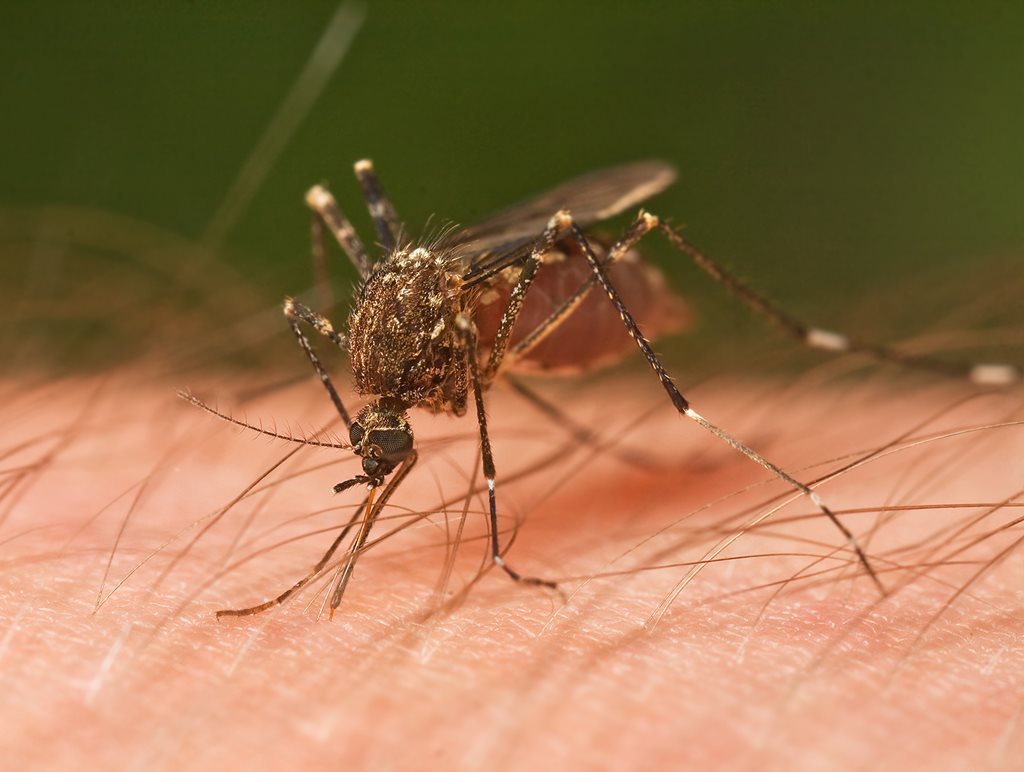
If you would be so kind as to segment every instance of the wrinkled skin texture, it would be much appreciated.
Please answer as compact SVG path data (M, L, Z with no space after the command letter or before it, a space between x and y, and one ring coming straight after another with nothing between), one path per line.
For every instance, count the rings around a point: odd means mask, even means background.
M490 570L458 605L434 615L432 596L474 467L473 420L411 414L424 465L394 499L395 507L435 508L444 492L452 525L410 527L364 554L334 622L318 621L313 593L258 617L216 621L214 609L257 602L289 586L320 556L360 491L333 498L329 489L357 463L349 452L301 449L266 479L285 481L230 510L186 553L193 528L139 570L92 615L105 566L127 512L104 593L179 529L221 508L295 447L244 436L172 398L179 385L125 375L113 381L65 383L59 390L25 383L4 383L5 471L52 455L4 504L0 743L9 768L92 768L524 769L549 768L970 769L1018 767L1024 745L1020 721L1024 660L1020 558L1014 550L947 609L941 606L980 566L948 566L881 601L848 561L813 563L844 545L836 532L796 501L759 535L747 535L721 555L744 558L712 565L683 591L652 630L643 625L688 569L634 570L700 558L717 542L704 530L783 490L773 485L689 519L619 564L609 561L702 504L764 479L762 472L663 407L642 419L663 396L647 381L594 384L568 404L573 416L656 456L669 470L655 473L624 466L605 450L586 462L586 452L517 481L516 473L571 442L529 407L497 388L490 393L502 515L524 518L508 557L514 566L562 581L571 593L592 573L626 570L582 585L566 607L553 593L521 587ZM884 444L933 412L945 413L941 426L975 426L1020 413L1020 395L985 398L952 408L960 391L947 386L857 387L838 393L720 385L693 393L695 405L792 468ZM976 433L890 458L821 490L839 510L900 502L1000 501L1020 486L1024 431L1013 428ZM889 587L909 578L884 559L925 562L927 551L886 552L941 527L959 527L985 508L844 515L861 536L879 524L867 545ZM246 413L318 426L328 415L315 382L247 402ZM474 577L484 555L481 503L474 499L449 589L456 594ZM755 586L806 571L838 568L777 596ZM1016 537L984 539L968 556L991 560ZM231 377L196 385L230 403ZM264 546L270 549L221 577L218 570ZM287 537L331 529L285 545ZM1016 509L987 522L1010 522ZM162 582L160 572L185 553ZM12 454L20 440L39 442Z

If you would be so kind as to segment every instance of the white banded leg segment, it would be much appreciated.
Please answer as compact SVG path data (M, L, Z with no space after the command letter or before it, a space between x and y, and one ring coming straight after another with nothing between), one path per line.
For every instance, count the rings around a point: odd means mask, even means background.
M362 189L368 210L374 223L381 246L388 253L393 251L401 237L403 228L396 211L383 189L375 172L372 161L368 159L361 159L354 164L354 171Z
M597 258L581 229L572 222L571 231L580 248L590 264L594 274L621 318L628 332L661 382L663 387L678 411L797 490L808 496L833 523L851 544L863 566L884 597L886 592L866 556L851 533L837 517L833 511L823 504L809 486L797 480L780 468L693 410L685 397L678 389L644 336L607 275L606 269Z
M809 328L806 333L805 338L806 344L811 347L836 352L845 352L850 350L850 342L847 336L840 333L819 328Z
M511 569L506 564L500 552L500 548L497 530L497 524L495 519L491 524L491 534L492 556L493 562L508 573ZM496 512L496 496L495 479L487 477L488 496L490 508ZM518 578L518 573L513 571L514 578Z
M660 222L657 227L675 247L691 258L695 265L723 287L734 297L753 311L774 324L789 335L810 347L835 353L857 352L865 354L880 362L890 362L903 366L968 380L979 385L1002 386L1019 382L1024 375L1017 366L1002 364L981 364L975 365L907 354L888 347L869 343L834 331L811 327L784 311L747 285L732 273L706 255L665 222Z
M843 523L817 492L804 483L794 478L782 469L765 458L760 454L714 424L688 406L682 413L768 471L805 495L841 532L876 586L883 596L887 595L887 591L878 577L866 555L853 534Z
M1021 372L1018 368L1005 364L979 364L973 366L969 373L969 377L972 382L979 385L1001 386L1015 383L1021 380Z
M483 386L478 360L478 348L475 328L471 321L460 313L455 320L456 327L461 331L464 345L464 352L473 392L477 415L483 471L487 481L491 556L494 563L515 581L559 590L556 583L545 579L524 576L507 565L502 558L499 540L496 495L496 471L490 442L483 396Z
M367 252L350 221L344 215L330 192L322 185L315 185L307 193L305 199L307 204L325 224L358 271L361 277L365 279L370 273L370 260Z
M308 339L301 329L300 322L305 322L318 332L331 340L342 349L345 345L345 338L334 330L329 320L289 297L285 300L283 311L287 321L297 341L309 360L329 395L332 402L347 428L351 428L351 419L337 391L334 387L327 372Z

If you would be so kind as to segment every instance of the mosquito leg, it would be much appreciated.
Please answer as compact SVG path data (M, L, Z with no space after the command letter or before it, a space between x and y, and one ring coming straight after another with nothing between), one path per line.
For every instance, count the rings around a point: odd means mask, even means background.
M374 222L381 247L388 253L393 252L403 231L403 226L392 204L381 186L374 170L372 161L365 159L357 162L354 166L354 171L361 186L366 200L369 212Z
M330 287L326 257L324 226L322 221L316 213L312 213L310 229L311 241L311 256L314 278L319 306L325 312L332 308L334 303L333 294Z
M306 307L291 298L286 298L283 310L289 325L299 344L308 357L347 428L351 427L351 419L329 376L300 326L300 322L305 322L318 332L328 338L340 348L345 348L345 337L336 332L328 319Z
M695 411L676 387L608 278L605 267L594 253L581 229L573 221L569 212L561 211L553 219L570 232L589 262L597 280L620 316L629 334L637 344L648 363L658 377L676 409L686 417L697 423L720 439L808 497L833 523L841 532L876 586L885 595L885 589L863 550L852 533L825 503L817 492L804 483L799 481L752 449Z
M367 251L350 222L341 211L331 193L324 186L316 185L309 190L306 195L307 204L332 233L340 246L349 258L363 279L369 275L371 264Z
M598 283L597 277L592 275L588 280L580 285L577 290L528 335L514 346L508 354L509 364L526 355L557 329L563 322L567 320ZM633 248L639 240L658 225L657 219L642 211L622 237L609 250L603 261L604 266L612 265Z
M353 527L361 519L366 507L366 501L364 501L347 523L325 553L309 573L280 595L270 600L252 607L237 609L218 610L215 617L220 618L228 616L245 616L254 615L281 604L291 596L311 582L319 575Z
M533 253L527 259L523 266L519 277L510 294L509 300L498 326L488 359L481 376L482 382L489 385L496 376L500 366L505 357L510 335L519 316L527 293L541 264L538 253Z
M340 575L331 598L329 618L333 619L334 611L340 604L348 583L354 570L356 562L364 547L371 530L381 512L394 492L410 472L418 459L418 454L414 450L402 463L376 500L373 500L373 491L368 498L369 509L356 535L350 548L348 558Z
M510 567L504 560L499 543L495 486L496 472L490 443L483 396L483 387L477 359L477 338L473 323L468 317L460 314L455 321L461 331L465 347L465 353L474 394L480 434L482 464L488 487L489 521L491 554L493 562L514 580L522 583L547 587L558 590L557 583L538 578L524 576Z
M483 373L483 380L486 385L493 381L502 365L508 365L527 353L558 328L579 306L596 284L596 278L592 277L585 282L544 321L524 339L508 350L508 341L536 272L542 262L543 255L554 248L561 234L560 225L552 220L536 243L528 257L519 278L510 295L509 303L502 317L488 361ZM629 227L623 237L611 247L604 261L608 266L617 261L657 224L656 219L642 212L635 222Z
M558 235L558 230L554 223L550 223L541 236L532 248L523 266L519 277L510 294L509 300L498 326L488 359L481 376L482 383L486 385L493 381L505 356L511 333L522 309L524 301L542 261L543 255L554 248Z
M543 261L543 255L554 248L561 234L560 224L553 219L535 244L510 295L508 304L502 316L487 363L481 376L483 384L488 385L495 379L502 364L514 361L513 352L528 351L567 319L596 284L596 278L592 277L575 292L571 297L520 344L508 352L508 342L536 273ZM558 408L543 399L518 380L505 375L514 390L552 418L580 442L601 449L603 445L598 437L587 429L576 424ZM616 262L656 225L656 220L642 212L622 238L612 246L605 259L606 265ZM656 465L649 459L626 453L618 453L626 463L650 469Z
M979 385L1005 385L1021 380L1021 371L1012 365L1002 364L969 364L946 362L927 357L904 354L890 348L860 341L837 332L809 326L791 316L745 284L702 252L666 223L659 222L659 229L674 246L690 257L697 266L753 311L764 317L788 334L810 347L836 352L860 352L882 361L892 362L905 366L965 378Z

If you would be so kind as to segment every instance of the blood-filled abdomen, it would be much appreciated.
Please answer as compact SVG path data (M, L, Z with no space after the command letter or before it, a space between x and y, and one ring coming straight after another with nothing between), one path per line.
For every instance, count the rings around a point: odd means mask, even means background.
M614 307L600 286L595 286L577 308L533 348L510 364L514 370L534 372L575 372L614 364L635 351L636 347ZM635 251L631 251L609 269L610 280L646 338L651 339L687 328L692 318L691 311L685 302L671 290L660 271L648 263ZM547 319L593 275L591 267L574 242L561 241L555 250L545 255L512 334L509 351L541 327ZM475 316L482 348L488 349L493 341L512 288L520 272L518 267L498 275L481 295ZM604 246L590 242L601 260L607 251Z

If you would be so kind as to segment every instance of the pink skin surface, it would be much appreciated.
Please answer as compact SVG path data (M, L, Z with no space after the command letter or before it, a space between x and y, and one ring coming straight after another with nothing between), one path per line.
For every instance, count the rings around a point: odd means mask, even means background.
M1020 393L989 394L925 380L818 388L808 379L792 384L705 384L689 394L699 410L808 481L893 443L875 459L822 485L820 492L859 536L891 595L880 599L835 529L800 497L756 525L749 525L790 495L786 488L673 411L650 378L597 383L578 393L563 385L540 386L604 439L648 456L659 468L623 463L617 450L574 447L568 435L514 395L496 388L490 402L503 533L511 566L559 581L569 597L517 585L484 565L484 505L475 476L475 421L412 414L422 462L391 502L332 622L319 615L325 582L261 616L216 620L215 610L250 605L274 596L309 571L362 494L357 488L335 497L330 486L357 472L348 451L305 448L240 432L173 397L184 386L251 421L277 419L277 430L308 434L331 416L315 381L244 399L249 383L233 375L184 383L132 373L49 384L3 383L0 635L0 741L6 768L181 769L535 769L540 768L951 769L1020 768L1024 674L1022 567L1018 541L1024 442ZM448 554L454 552L449 583L438 593ZM682 587L694 564L714 559Z

